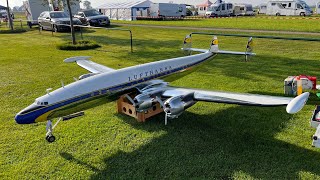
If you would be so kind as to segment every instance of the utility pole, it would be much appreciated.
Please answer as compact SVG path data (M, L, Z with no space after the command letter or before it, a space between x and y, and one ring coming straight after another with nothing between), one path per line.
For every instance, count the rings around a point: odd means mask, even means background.
M12 32L13 30L13 24L10 12L9 4L8 0L6 1L7 3L7 15L9 23L9 27L11 30Z

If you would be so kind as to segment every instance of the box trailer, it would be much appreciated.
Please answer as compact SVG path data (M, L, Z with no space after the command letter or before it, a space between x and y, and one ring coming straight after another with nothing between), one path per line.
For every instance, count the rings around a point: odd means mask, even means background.
M186 16L186 4L182 4L166 3L152 3L151 2L149 11L150 11L149 15L151 16L158 17L182 17Z
M27 23L30 28L34 25L38 25L38 21L37 21L39 16L43 11L47 11L50 10L49 2L47 1L31 0L27 0L26 2L25 0L23 5L24 5L26 17L28 21L27 22Z
M311 9L306 3L305 1L301 0L272 0L267 3L267 10L266 14L268 15L272 15L281 16L279 15L292 16L296 15L303 16L307 16L312 14L313 13Z

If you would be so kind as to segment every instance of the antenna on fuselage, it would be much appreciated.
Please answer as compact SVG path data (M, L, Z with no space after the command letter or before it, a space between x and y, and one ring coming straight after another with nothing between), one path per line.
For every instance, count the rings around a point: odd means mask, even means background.
M61 79L61 84L64 89L64 84L62 80Z
M47 94L49 94L52 89L53 88L50 88L46 89Z

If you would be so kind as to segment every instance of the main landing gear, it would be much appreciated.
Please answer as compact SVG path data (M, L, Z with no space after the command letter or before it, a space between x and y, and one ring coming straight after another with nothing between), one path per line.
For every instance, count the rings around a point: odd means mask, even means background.
M50 143L54 142L56 138L55 137L52 133L53 133L53 130L62 119L63 118L59 118L57 122L52 126L52 121L50 120L48 120L46 128L47 133L46 134L46 140Z

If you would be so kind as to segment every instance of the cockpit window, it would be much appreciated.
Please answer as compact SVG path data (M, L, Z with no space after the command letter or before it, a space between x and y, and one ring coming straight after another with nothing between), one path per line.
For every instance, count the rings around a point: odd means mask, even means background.
M47 105L48 105L48 102L45 102L35 101L34 105L35 104L40 106Z

